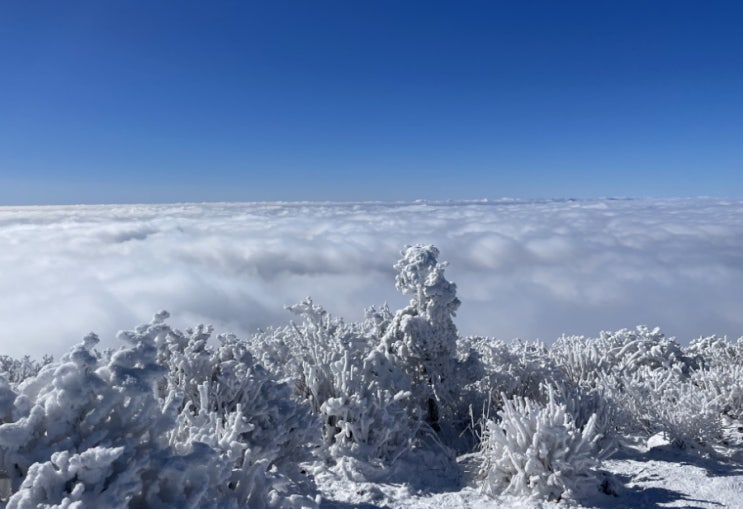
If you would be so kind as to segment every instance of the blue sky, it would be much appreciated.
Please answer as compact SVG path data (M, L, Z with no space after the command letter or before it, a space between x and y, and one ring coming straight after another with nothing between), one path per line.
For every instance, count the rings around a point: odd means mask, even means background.
M0 3L0 204L209 201L236 200L384 200L519 197L682 196L699 195L740 196L743 183L743 6L738 2L635 1L539 2L285 1L255 2L31 2L18 0Z

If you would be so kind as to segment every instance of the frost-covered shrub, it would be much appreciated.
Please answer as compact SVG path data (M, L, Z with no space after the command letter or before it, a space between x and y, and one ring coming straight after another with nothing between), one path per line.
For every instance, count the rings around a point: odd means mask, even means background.
M600 373L598 379L598 385L616 409L616 425L621 432L627 435L643 435L649 437L659 431L658 414L660 408L665 402L663 395L666 388L672 385L683 383L683 378L679 371L656 369L645 366L631 372L612 370L607 373Z
M511 361L508 367L508 371L512 378L514 386L505 394L545 402L550 397L545 390L545 385L561 385L563 381L563 373L549 355L549 349L542 341L530 341L516 340L509 345L509 350Z
M324 419L324 434L333 456L351 456L368 460L393 461L415 443L421 423L420 419L408 412L408 404L411 394L407 381L390 361L378 351L372 351L359 365L353 361L348 352L331 366L334 382L333 391L336 395L325 400L320 409Z
M385 307L380 313L372 309L367 314L367 320L360 324L348 324L335 318L308 299L288 309L302 318L300 323L260 334L251 341L263 359L268 359L278 375L293 381L298 399L307 400L321 419L324 442L333 457L350 456L366 461L391 462L415 442L421 424L419 414L409 411L411 383L405 374L379 351L379 328L383 326ZM275 359L283 359L283 364Z
M638 326L634 330L624 329L613 332L602 331L598 338L588 338L581 336L564 336L558 339L552 347L550 353L551 358L559 365L567 380L574 385L593 389L602 382L602 377L609 373L621 373L630 375L643 367L654 369L663 369L680 368L683 373L688 373L689 361L682 349L673 339L666 338L659 328L650 329L645 326Z
M721 427L719 398L714 394L706 392L681 371L680 365L670 369L654 369L646 365L631 373L615 373L606 377L602 384L607 395L616 408L616 420L619 428L626 434L640 434L648 437L662 431L671 443L682 448L696 444L706 444L714 440L720 435Z
M499 362L490 362L498 354L492 354L502 342L494 339L475 337L466 337L459 340L457 344L457 367L454 372L454 384L458 389L450 408L451 414L442 433L447 444L460 452L469 452L479 445L475 416L486 415L492 398L491 394L497 394L498 388L503 386L500 380L500 369L505 365ZM498 366L491 370L490 366ZM503 350L507 352L505 344Z
M565 406L566 410L571 416L577 429L582 430L592 421L595 433L601 436L596 442L596 453L603 459L608 458L618 447L617 411L612 401L608 399L603 391L598 389L588 389L558 382L544 388L543 392L549 394L549 390L553 392L555 401Z
M52 362L53 358L45 354L41 361L37 361L30 358L30 356L25 356L19 360L6 355L0 355L0 377L4 377L6 381L12 385L16 385L29 378L36 376L44 366Z
M721 413L733 419L743 420L743 365L730 363L726 364L719 363L703 369L695 370L690 377L690 383L697 387L710 400L715 400Z
M702 337L691 340L689 345L684 349L687 356L693 364L695 369L711 368L719 366L736 365L743 365L743 338L740 338L736 341L730 341L726 337L712 336Z
M687 355L693 363L694 369L691 375L691 382L702 390L711 398L716 398L719 404L721 412L727 417L738 420L743 419L743 337L734 342L723 337L712 336L693 339L685 350Z
M385 354L406 373L412 384L413 398L425 411L428 423L438 430L442 410L451 403L456 392L453 373L456 366L456 354L457 330L452 319L461 303L456 295L456 285L446 280L444 276L445 263L438 263L439 250L431 245L407 246L402 252L402 258L394 265L397 271L396 286L400 292L413 296L408 306L396 312L389 324L382 339Z
M298 389L312 404L318 411L325 401L337 395L338 383L337 377L343 375L343 370L337 369L337 363L349 353L354 362L360 361L370 352L375 344L375 338L368 336L355 324L346 324L343 320L335 318L320 306L314 305L311 299L306 299L302 303L289 307L290 311L304 319L300 325L292 324L286 337L297 360L300 368L299 372Z
M57 363L45 366L38 374L19 385L13 411L14 420L0 425L0 470L10 477L12 495L7 508L66 507L244 507L276 507L300 502L298 498L283 494L272 477L265 475L265 469L246 471L224 450L196 439L184 440L177 420L179 401L175 390L166 401L156 397L169 369L157 362L162 352L159 348L171 330L163 321L165 314L161 314L151 323L119 336L131 345L101 356L92 349L99 340L92 334ZM313 507L314 502L304 501L304 506Z
M498 396L502 393L513 395L518 389L520 382L515 378L513 370L518 364L518 359L511 351L508 344L499 339L475 336L460 339L458 343L458 356L460 364L470 366L461 376L470 378L471 382L488 400L491 392L494 396Z
M665 369L678 368L684 373L688 373L688 360L685 356L683 350L673 338L667 338L658 327L651 329L645 326L638 326L634 330L624 329L614 332L602 332L598 339L605 354L603 365L613 370L632 373L644 367L652 369Z
M525 398L504 399L502 410L498 412L499 422L490 419L485 423L482 442L482 463L480 471L482 491L493 496L511 495L554 500L572 498L587 489L597 486L596 468L600 465L596 450L596 442L600 437L595 430L595 417L590 418L582 430L578 429L565 406L557 403L550 391L548 401L544 405Z
M179 422L189 424L189 434L206 435L216 432L215 426L221 426L230 419L244 423L237 438L248 452L239 462L242 469L244 460L253 464L264 463L266 468L275 466L287 467L308 456L308 451L319 439L319 428L307 405L293 401L291 388L288 384L275 381L270 373L256 362L246 343L233 336L220 336L215 347L208 343L211 333L211 327L200 326L183 334L170 328L160 344L161 357L167 358L168 371L159 388L160 395L180 410ZM196 430L198 423L203 423L204 429Z
M550 385L561 384L563 375L559 368L550 357L548 348L543 342L531 342L516 340L509 344L497 339L477 337L470 337L461 340L460 357L467 356L470 376L477 376L474 385L486 401L498 398L501 394L505 394L507 398L518 397L541 401L546 401L547 395L544 389L545 384Z
M161 449L148 454L147 461L126 460L128 446L108 447L96 446L77 453L67 450L54 452L49 460L32 464L18 492L11 497L7 509L27 509L43 507L109 507L113 508L146 507L178 508L183 507L218 507L219 502L228 507L216 488L224 483L225 469L212 450L205 446L198 447L190 455L174 456Z
M593 394L594 404L602 400L613 408L599 419L599 429L608 438L618 431L631 435L638 434L649 436L662 430L677 438L679 445L689 439L681 413L675 413L666 405L676 405L676 411L692 399L691 393L683 388L687 382L693 363L676 342L665 337L658 328L652 329L640 326L633 330L625 329L614 332L602 332L598 338L573 337L563 336L553 346L549 354L564 374L565 382L579 392ZM712 423L709 419L711 414L700 414L700 421ZM595 412L588 407L585 412Z
M0 444L3 470L12 475L11 481L15 492L8 502L8 508L36 507L42 504L68 504L79 500L101 506L122 507L131 502L159 504L163 507L178 507L201 490L201 479L194 486L186 482L179 490L171 493L164 489L169 481L164 472L164 466L174 459L165 439L170 423L169 417L162 411L154 394L154 385L165 369L155 363L155 350L153 342L143 341L116 352L105 365L91 352L98 339L92 335L61 359L61 363L45 367L35 379L20 387L22 395L33 401L27 414L14 422L0 425Z
M202 406L196 411L190 401L178 416L174 428L169 435L170 443L174 450L184 456L194 453L205 446L210 450L216 452L220 460L219 466L227 473L219 481L223 491L227 492L235 502L248 507L314 507L313 502L291 492L298 490L294 479L286 475L287 465L281 464L282 470L272 466L272 458L265 452L275 450L270 439L264 444L251 442L251 433L256 430L256 426L250 423L239 403L234 410L225 413L209 410L208 384L204 383L200 388ZM296 458L296 462L301 460L303 455Z
M685 448L699 444L708 445L719 439L722 432L722 424L719 397L704 390L690 381L667 385L661 393L661 404L656 409L656 414L655 418L658 426L675 446Z
M488 416L491 405L504 394L508 397L523 396L523 386L521 376L523 372L523 365L507 343L499 339L474 336L459 339L457 346L457 368L454 374L455 385L458 389L456 402L458 406L456 415L471 426L476 416Z
M599 382L601 375L608 372L612 369L614 359L609 353L612 348L605 340L605 335L600 339L577 336L561 336L552 346L550 350L550 356L563 372L566 381L575 387L590 388L595 388Z
M250 343L258 358L278 377L290 381L295 385L297 397L310 403L314 411L321 416L324 440L333 456L345 455L387 462L396 458L424 434L422 428L424 416L432 427L438 427L442 412L451 415L456 393L456 329L451 318L459 303L456 297L455 286L443 278L443 265L435 261L439 251L432 246L413 246L403 251L403 258L394 266L398 269L397 286L402 292L415 294L410 305L394 314L386 307L368 308L364 322L348 324L332 316L309 299L288 309L302 318L302 322L256 334Z
M50 503L59 503L53 507L63 507L74 504L83 507L103 506L117 508L128 508L128 500L119 498L117 491L118 486L114 486L107 494L102 493L109 482L114 470L113 463L118 460L124 451L124 446L115 448L93 447L79 454L72 454L68 451L55 452L48 461L35 463L31 466L18 494L11 501L8 507L50 507ZM69 489L68 485L74 483L74 489ZM56 494L56 500L52 497Z
M504 396L508 398L520 397L544 403L548 398L548 387L564 386L563 373L550 357L548 348L543 342L529 342L517 340L509 344L495 338L467 337L458 341L458 354L457 367L454 379L457 390L455 401L454 424L460 439L456 440L458 449L463 450L461 437L467 435L476 440L468 442L470 446L477 445L478 438L476 433L465 433L474 431L477 427L475 420L487 419L493 405Z

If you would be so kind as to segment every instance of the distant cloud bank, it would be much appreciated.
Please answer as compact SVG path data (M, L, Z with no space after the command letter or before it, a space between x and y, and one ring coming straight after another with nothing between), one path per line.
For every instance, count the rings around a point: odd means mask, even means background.
M115 346L115 332L149 320L156 311L167 308L178 328L211 322L218 331L246 335L258 328L287 322L292 316L283 308L309 295L333 314L359 320L365 307L388 302L395 308L408 300L395 292L393 264L405 244L434 243L448 262L447 278L457 283L462 305L456 320L461 333L552 341L563 333L594 335L600 330L655 324L684 343L695 336L714 334L743 335L743 200L680 199L662 200L540 201L369 203L289 203L79 206L71 207L0 207L0 353L17 356L64 352L91 330L102 336L105 346Z

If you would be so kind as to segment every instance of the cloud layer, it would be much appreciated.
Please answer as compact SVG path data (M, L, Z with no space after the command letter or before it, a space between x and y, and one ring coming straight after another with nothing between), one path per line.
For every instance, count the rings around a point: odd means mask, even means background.
M378 204L374 203L325 204L293 203L152 205L0 208L0 353L15 355L61 354L92 329L113 345L115 332L148 320L157 310L168 309L179 328L212 322L218 331L246 335L258 328L287 322L291 317L283 308L310 295L334 314L359 320L365 307L387 301L394 309L408 300L395 292L393 264L405 244L434 243L448 262L447 278L457 283L462 305L456 321L461 333L552 341L563 333L594 335L599 331L642 324L657 325L682 341L705 334L743 335L743 200L684 199L680 200L522 201Z

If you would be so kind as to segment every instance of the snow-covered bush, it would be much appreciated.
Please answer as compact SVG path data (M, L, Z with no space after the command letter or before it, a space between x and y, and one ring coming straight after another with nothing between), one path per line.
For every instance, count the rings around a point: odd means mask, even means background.
M715 399L721 413L733 419L743 420L743 365L729 363L731 364L719 364L691 372L690 382L706 395L707 399Z
M673 369L654 369L646 365L631 373L620 373L607 376L602 384L608 398L615 406L617 426L626 434L639 434L649 437L660 432L664 433L669 441L676 446L683 448L697 444L707 444L719 437L721 430L720 407L718 395L705 391L681 372L681 367L677 366Z
M684 350L686 355L693 365L695 369L710 368L726 365L743 365L743 337L735 341L730 341L726 337L712 336L694 338Z
M157 397L158 387L162 387L168 368L158 363L158 348L172 330L162 321L166 315L160 313L152 323L119 336L131 344L104 356L92 350L99 339L92 334L58 362L43 367L38 374L20 384L13 405L13 421L0 424L0 468L10 479L12 495L6 507L14 509L44 507L243 507L276 507L301 500L281 492L282 486L264 474L269 465L257 472L241 470L242 464L223 450L201 441L173 440L184 435L176 418L180 402L174 390L166 401ZM312 501L302 499L304 506L315 506Z
M498 412L499 422L490 419L485 423L482 440L481 486L484 492L493 496L511 495L554 500L574 498L585 490L598 487L596 469L600 464L596 449L596 442L600 437L595 430L595 415L590 418L582 430L578 429L565 406L556 402L553 393L549 392L548 401L544 405L526 398L503 399L503 409Z
M684 374L688 372L688 360L679 344L672 338L667 338L658 327L651 329L645 326L638 326L634 330L624 329L614 332L601 332L598 339L605 352L605 359L603 364L613 370L632 373L644 367L652 369L665 369L678 368Z
M684 405L691 403L697 393L686 387L694 362L673 339L666 338L658 328L652 329L640 326L633 330L625 329L614 332L602 332L598 338L564 336L557 340L550 351L550 356L561 369L566 383L579 393L592 393L591 400L603 407L607 404L612 408L603 414L599 410L599 429L608 438L620 431L630 435L639 434L649 436L661 431L668 433L678 445L685 443L695 435L687 425L694 427L689 421L684 421L680 409L689 410ZM702 412L697 415L698 421L708 423L711 429L715 429L712 407L708 405L709 412ZM584 411L576 408L571 412L597 412L589 406ZM702 440L701 435L693 439Z
M351 456L371 461L380 460L384 462L393 461L412 446L416 441L422 421L408 412L408 401L411 395L407 381L392 363L378 351L372 351L359 366L348 352L331 366L334 376L333 390L336 395L325 400L320 409L325 422L324 431L326 440L334 457Z
M400 292L413 296L408 306L396 312L389 324L382 339L384 353L406 373L412 384L413 398L426 413L428 422L434 429L439 430L441 414L452 401L456 392L453 373L456 365L456 344L458 337L457 329L452 320L460 303L456 295L456 285L446 280L444 276L445 263L438 263L439 250L431 245L407 246L402 252L402 258L394 265L397 271L396 286Z
M155 348L152 341L141 341L115 353L107 363L102 363L92 350L98 339L91 334L58 364L45 366L35 380L29 379L19 387L22 395L32 402L25 416L13 422L0 425L0 442L2 467L11 477L14 493L7 504L9 508L37 507L42 504L70 504L77 501L98 506L125 507L128 503L179 507L191 499L199 499L204 486L209 486L197 472L190 480L186 472L181 475L182 486L178 489L167 490L173 480L168 477L166 466L178 460L167 445L166 434L172 420L162 410L154 393L154 386L165 370L155 363ZM209 466L209 461L200 457L193 467Z
M459 452L470 452L479 445L478 427L475 416L486 415L494 393L498 395L498 390L506 385L500 377L507 378L501 373L506 364L501 362L498 353L508 352L503 342L495 339L476 337L466 337L459 340L457 344L457 367L454 372L454 379L452 383L458 389L450 406L450 415L441 434L446 444ZM502 345L503 349L499 351L497 347Z
M410 382L405 373L382 354L378 347L380 340L378 333L384 319L384 307L380 313L372 310L367 313L367 320L360 324L348 324L334 317L308 299L288 309L302 318L301 322L284 328L268 331L253 338L252 342L262 359L267 359L279 375L293 381L298 399L307 400L321 419L324 442L333 458L349 456L366 461L389 463L408 449L416 440L421 423L420 415L410 411Z
M692 447L698 445L708 445L718 440L722 433L722 424L719 397L688 381L667 386L662 390L661 403L656 409L656 420L660 429L665 433L672 444L680 448Z
M624 329L613 332L602 331L598 338L588 338L581 336L564 336L558 339L551 348L550 355L560 367L568 381L577 386L592 388L601 383L602 376L608 373L620 373L629 375L644 367L652 369L663 369L680 368L683 373L688 373L689 360L674 339L666 338L659 328L650 329L645 326L638 326L634 330Z
M549 385L561 385L563 381L563 374L549 354L549 348L541 341L531 341L515 340L509 346L509 350L511 361L508 366L508 372L511 376L513 385L507 393L507 396L517 396L543 402L547 401L549 397L545 387Z
M271 455L265 452L275 450L270 439L264 444L254 443L255 437L249 436L256 430L256 426L250 423L239 403L233 411L221 412L209 410L208 384L204 383L200 388L202 405L196 412L190 401L177 418L174 428L169 434L170 443L175 451L184 456L192 455L206 446L211 451L215 451L220 461L216 466L226 472L219 480L219 484L229 497L222 496L220 504L226 499L230 502L239 502L238 506L257 507L314 507L313 503L295 492L300 490L295 479L287 474L287 463L280 464L281 469L272 465ZM294 458L298 463L305 455ZM288 474L297 474L293 470Z
M743 419L743 337L734 342L722 337L711 336L692 340L686 350L687 355L693 360L695 369L691 374L691 382L702 390L711 398L716 398L719 404L721 412L728 417L739 420Z
M544 387L543 392L548 393L552 391L557 402L564 405L567 411L571 416L577 429L582 430L593 420L594 432L601 436L596 442L596 453L603 458L607 458L617 450L619 436L617 422L617 411L613 402L608 399L603 391L598 389L588 389L581 387L576 387L566 383L558 381Z
M581 336L563 336L555 341L550 350L550 356L561 369L567 382L574 386L591 389L596 387L600 380L602 374L609 372L612 368L614 359L610 354L612 346L607 343L605 334L600 339Z
M319 427L308 406L293 400L291 388L288 384L275 381L270 373L257 363L248 348L249 344L232 336L220 336L215 347L208 343L211 332L211 327L200 326L182 333L170 328L160 344L161 357L167 357L168 372L158 388L161 397L176 405L180 413L179 422L187 423L190 429L187 435L216 433L215 425L221 426L231 419L241 423L239 441L247 451L239 466L243 468L242 462L265 464L266 468L276 466L287 467L308 456L308 449L319 441ZM203 423L204 429L196 430L197 423Z
M316 411L329 399L337 395L338 377L343 375L343 369L337 369L337 365L348 353L356 364L371 351L375 343L375 338L368 336L355 324L346 324L343 320L335 318L320 306L316 305L309 299L288 308L304 320L298 325L292 324L285 336L299 365L298 391L311 402Z
M30 358L30 356L25 356L19 360L6 355L0 355L0 377L7 379L5 380L14 386L29 378L37 375L42 367L52 362L52 357L45 354L41 361L37 361Z
M538 400L544 400L541 384L550 380L554 372L546 355L546 347L540 343L527 343L519 341L509 344L499 339L474 336L460 339L457 344L457 360L453 386L457 388L454 400L451 428L457 435L454 440L449 436L449 442L454 442L459 451L479 444L479 439L476 432L477 422L488 417L492 405L504 395L508 398L518 396ZM462 441L463 436L475 440Z
M395 266L398 271L396 282L399 291L415 294L409 306L393 314L386 306L368 309L364 322L348 324L332 316L309 299L288 309L303 319L300 323L259 333L250 342L258 359L278 377L294 384L297 398L309 401L314 411L322 418L325 443L334 457L345 455L387 462L397 457L425 434L422 428L424 419L434 428L438 428L442 412L451 415L456 396L456 347L457 333L452 318L458 305L455 286L443 278L443 264L437 263L438 250L432 246L413 246L403 250L403 258Z

